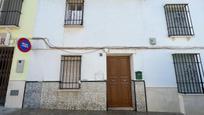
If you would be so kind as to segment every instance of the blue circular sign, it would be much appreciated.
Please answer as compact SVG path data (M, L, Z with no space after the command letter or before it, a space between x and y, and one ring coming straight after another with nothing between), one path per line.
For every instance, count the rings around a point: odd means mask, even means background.
M20 38L18 41L18 49L23 52L27 52L31 50L31 45L30 41L26 38Z

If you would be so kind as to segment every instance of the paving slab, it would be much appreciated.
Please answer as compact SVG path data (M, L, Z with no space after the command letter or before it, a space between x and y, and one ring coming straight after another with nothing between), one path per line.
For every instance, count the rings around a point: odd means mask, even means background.
M4 115L18 111L18 109L5 108L0 106L0 115Z
M11 111L5 109L4 111L0 111L0 115L182 115L184 114L176 113L166 113L150 112L146 113L131 111L74 111L58 110L53 110L37 109L25 109L13 110L15 109L9 110Z

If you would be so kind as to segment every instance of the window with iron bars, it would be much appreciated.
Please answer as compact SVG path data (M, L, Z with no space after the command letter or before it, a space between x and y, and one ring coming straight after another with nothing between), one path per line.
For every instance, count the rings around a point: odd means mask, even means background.
M60 89L79 89L80 87L81 71L81 56L62 56L61 59L61 64L60 81Z
M173 54L173 58L175 71L177 84L178 91L179 93L190 94L203 94L204 92L203 74L203 68L201 60L200 54Z
M65 19L65 25L83 25L83 20L84 4L84 0L66 0L66 4Z
M0 25L10 25L19 26L19 24L21 12L23 0L0 0Z
M165 11L167 26L168 32L168 36L193 36L194 34L194 32L191 18L188 4L166 4L164 7Z

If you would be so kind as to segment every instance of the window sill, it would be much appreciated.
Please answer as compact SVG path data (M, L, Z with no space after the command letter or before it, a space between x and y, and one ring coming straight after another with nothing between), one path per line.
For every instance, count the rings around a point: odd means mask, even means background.
M204 94L183 94L179 93L179 95L184 96L204 96Z
M0 28L12 28L19 29L21 27L14 25L0 25Z
M188 35L184 36L169 36L169 38L174 38L172 39L179 38L185 38L189 39L193 38L194 35Z
M59 89L56 91L61 92L77 92L81 91L80 87L79 89Z
M64 25L64 28L83 28L85 26L81 25Z

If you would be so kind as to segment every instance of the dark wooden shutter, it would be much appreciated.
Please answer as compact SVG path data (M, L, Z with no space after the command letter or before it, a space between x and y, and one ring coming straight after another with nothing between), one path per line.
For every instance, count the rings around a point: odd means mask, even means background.
M4 0L3 5L1 9L0 22L1 25L14 25L18 26L19 24L19 23L21 12L23 0Z

